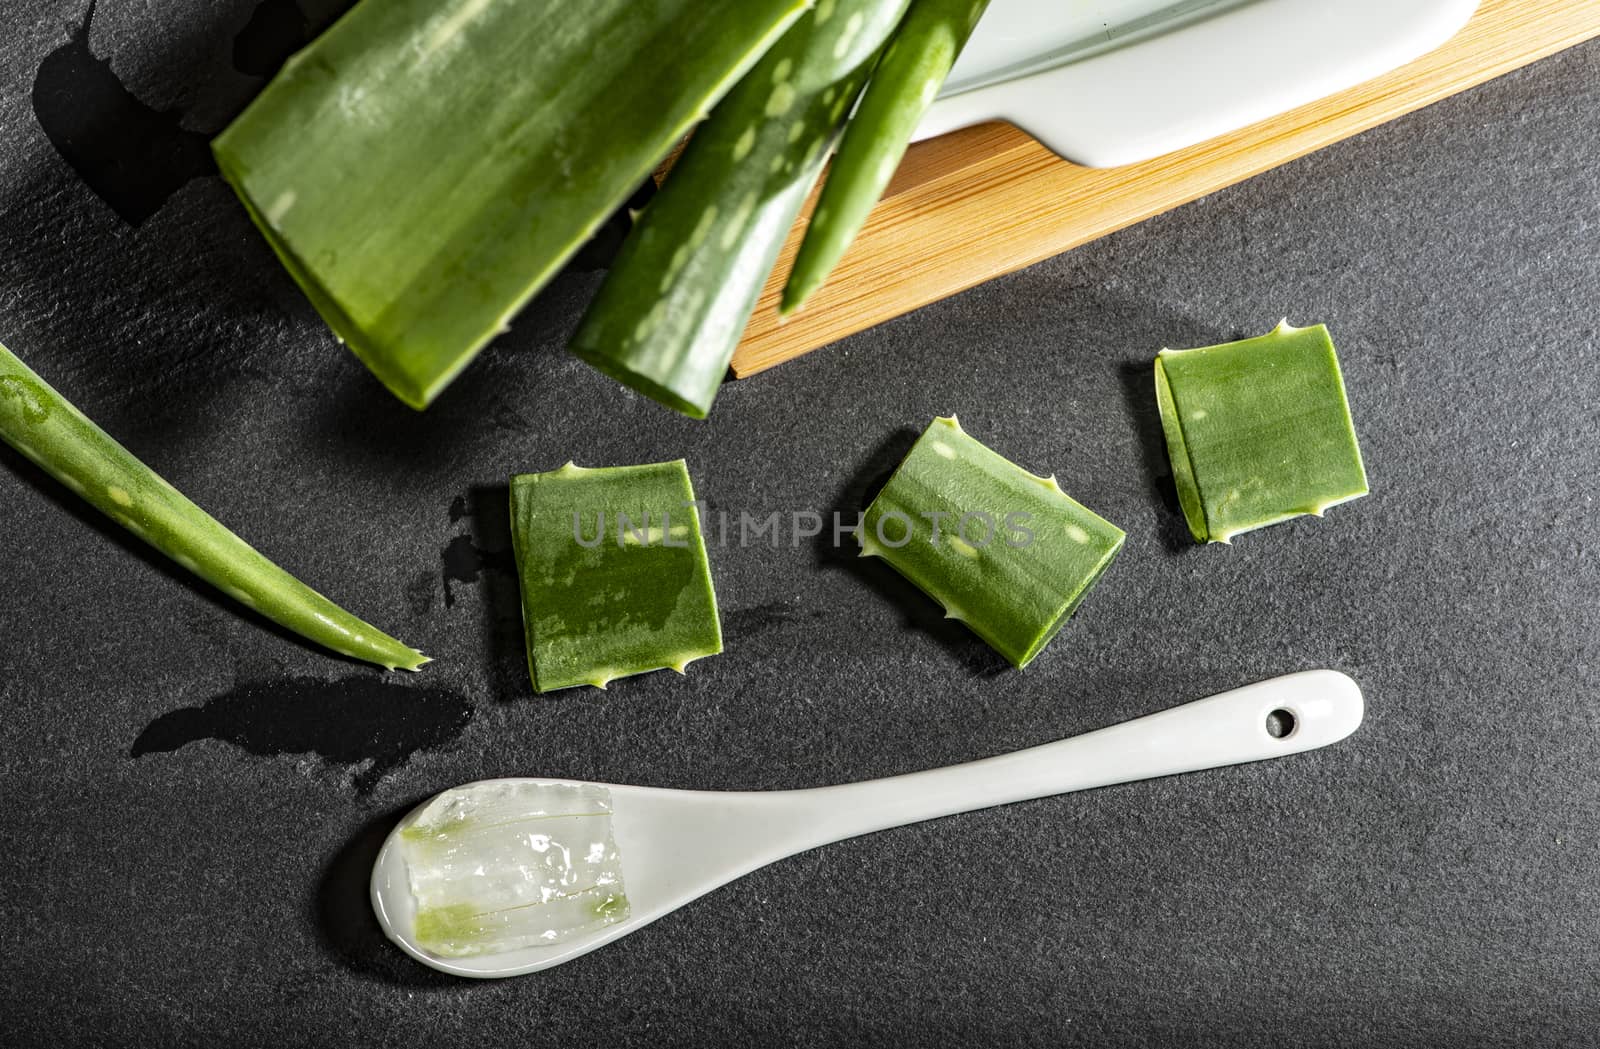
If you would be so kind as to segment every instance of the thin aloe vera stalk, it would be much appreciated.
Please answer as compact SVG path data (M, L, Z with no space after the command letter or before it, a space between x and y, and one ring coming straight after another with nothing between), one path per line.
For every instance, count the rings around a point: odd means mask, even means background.
M415 408L425 407L633 192L669 150L808 5L804 0L364 0L291 61L213 145L220 167L283 262L333 330L396 395Z
M418 670L428 658L347 612L278 567L180 493L78 410L6 348L0 345L0 438L123 528L240 603L305 638L341 654L392 669Z
M1054 478L1032 475L965 433L954 416L935 418L867 510L857 534L864 556L879 556L940 604L949 618L960 620L1019 669L1028 665L1063 626L1115 558L1124 543L1124 532L1064 494Z
M1195 541L1228 543L1235 535L1304 515L1322 516L1328 508L1368 494L1368 485L1334 345L1325 326L1294 328L1285 321L1265 337L1187 351L1162 350L1154 363L1158 405L1182 510Z
M722 652L720 623L691 483L684 460L649 465L588 469L570 463L552 472L516 476L511 483L511 518L531 676L537 693L587 684L603 688L616 678L669 668L683 674L690 661Z
M784 290L781 308L785 315L799 308L825 281L855 239L899 166L917 125L938 94L972 32L988 6L989 0L914 0L878 64L845 131Z
M907 0L819 0L726 96L694 136L657 197L645 208L570 345L573 352L596 368L657 401L696 419L706 416L776 258L883 43L903 13Z

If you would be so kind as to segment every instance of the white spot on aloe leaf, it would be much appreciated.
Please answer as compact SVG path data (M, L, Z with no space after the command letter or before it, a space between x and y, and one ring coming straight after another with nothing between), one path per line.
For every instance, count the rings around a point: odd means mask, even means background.
M798 143L804 135L806 131L806 126L804 122L797 122L790 127L787 138L790 144Z
M1075 524L1068 524L1065 529L1068 538L1079 544L1086 544L1090 542L1090 535L1086 530Z
M270 225L278 225L281 221L294 206L297 199L296 193L290 189L281 192L268 208L265 217Z
M834 46L833 57L837 59L843 58L854 44L865 23L865 17L863 13L857 12L850 16L841 35Z
M944 458L953 460L956 456L954 449L949 445L941 441L934 441L931 446L935 453Z
M466 27L491 6L494 0L463 0L457 10L434 20L434 24L428 31L419 48L419 56L424 62L442 48L455 42Z
M978 549L958 537L950 537L949 542L952 549L963 556L970 558L976 558L980 555Z
M125 490L116 486L108 486L107 490L107 494L114 503L124 507L131 507L133 504L133 497Z
M248 607L256 608L256 600L249 592L234 586L225 586L225 591L228 595L240 603ZM319 614L316 617L330 623L327 619Z
M753 149L756 139L756 130L753 126L747 127L736 142L732 152L732 157L735 162L743 161Z
M718 208L714 205L710 205L703 211L697 224L690 238L690 244L692 248L697 248L705 242L715 223L719 213Z
M720 241L721 248L725 251L731 251L742 237L758 202L758 196L752 192L745 195L724 231Z
M794 105L796 98L796 93L793 87L785 82L776 86L769 97L765 111L768 117L777 117L786 114Z
M1203 409L1197 409L1190 413L1190 421L1197 422L1204 420L1208 417L1208 412Z
M772 81L776 84L788 80L793 70L794 64L792 59L788 58L784 58L777 63L772 73Z
M817 25L821 25L827 22L835 12L836 8L836 0L820 0L815 10L815 21Z

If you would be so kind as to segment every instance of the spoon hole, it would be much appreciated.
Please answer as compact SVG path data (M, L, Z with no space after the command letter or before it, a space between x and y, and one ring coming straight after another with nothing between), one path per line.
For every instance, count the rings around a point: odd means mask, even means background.
M1297 724L1297 719L1293 712L1287 709L1279 708L1268 713L1265 720L1265 727L1268 735L1276 739L1284 739L1290 737L1295 731Z

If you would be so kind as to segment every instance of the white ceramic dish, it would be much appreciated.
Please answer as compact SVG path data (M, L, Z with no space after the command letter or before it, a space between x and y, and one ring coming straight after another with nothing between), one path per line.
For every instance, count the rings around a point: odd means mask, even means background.
M918 130L921 139L987 120L1006 120L1027 131L1064 158L1086 166L1109 167L1147 160L1274 116L1374 78L1431 51L1454 35L1474 13L1479 0L994 0L941 95Z

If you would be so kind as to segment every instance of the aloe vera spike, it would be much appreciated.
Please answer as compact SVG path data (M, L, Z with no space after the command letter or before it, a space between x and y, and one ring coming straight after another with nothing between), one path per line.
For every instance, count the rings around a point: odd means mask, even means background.
M970 36L988 6L989 0L914 0L876 67L846 128L784 290L781 309L785 315L799 308L824 283L854 240L892 178L921 119L937 95Z
M588 363L644 394L693 418L705 418L783 243L886 38L903 15L908 0L819 0L726 96L694 136L657 197L646 207L573 339L571 350Z
M79 411L6 348L0 344L0 437L114 522L238 602L307 639L346 656L393 669L418 670L428 658L350 614L278 567L184 496Z
M864 556L880 557L945 608L946 617L960 620L1018 668L1027 666L1063 626L1119 553L1125 538L1121 530L1064 494L1054 477L1033 475L967 435L954 417L935 418L870 505L856 534Z
M281 260L335 333L401 399L417 409L429 404L631 194L669 150L808 5L808 0L588 0L364 0L291 61L213 145L220 167Z

